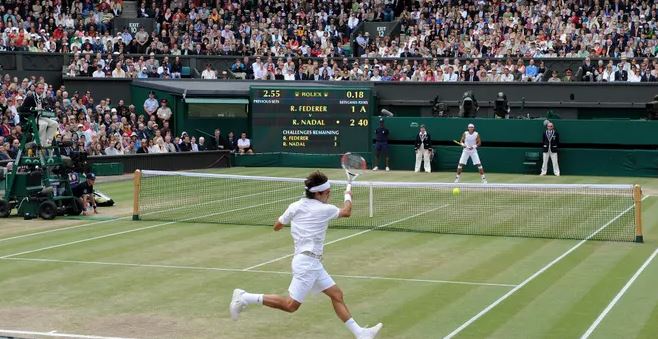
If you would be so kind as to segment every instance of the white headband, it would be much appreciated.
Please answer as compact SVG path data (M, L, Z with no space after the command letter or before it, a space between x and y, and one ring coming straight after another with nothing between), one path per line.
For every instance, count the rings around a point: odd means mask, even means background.
M330 184L328 181L320 185L308 188L306 188L308 191L313 193L326 191L327 190L330 188Z
M469 124L468 126L469 128L472 127L474 128L475 127L474 124Z

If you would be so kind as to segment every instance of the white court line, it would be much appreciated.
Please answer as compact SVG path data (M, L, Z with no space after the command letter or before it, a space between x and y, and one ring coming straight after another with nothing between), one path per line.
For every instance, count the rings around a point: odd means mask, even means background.
M490 311L499 304L515 293L550 268L581 246L594 236L618 219L623 215L632 209L633 209L634 205L632 205L595 231L587 237L576 244L561 255L543 267L512 289L489 305L477 314L464 323L449 334L444 337L444 339L448 339L452 338ZM642 200L647 199L646 195Z
M581 339L587 339L593 332L610 311L622 297L634 282L645 269L658 254L658 249L656 249L644 263L627 282L625 285L611 301L607 306L581 337Z
M292 272L263 270L256 270L244 271L243 269L223 268L177 265L155 264L142 264L114 262L92 261L64 260L56 259L34 258L12 258L4 258L4 260L38 262L55 263L68 263L75 264L114 266L125 267L154 268L188 270L248 273L274 274L281 275L291 275ZM410 282L431 283L469 285L481 286L504 287L512 287L517 286L512 284L465 281L447 280L421 279L373 276L347 275L333 274L332 272L332 276L352 279L379 280Z
M0 243L1 242L44 234L66 230L73 229L95 225L115 221L130 219L132 218L132 214L127 216L121 217L95 222L72 226L65 227L42 231L0 239ZM280 189L272 190L233 197L218 200L214 200L202 203L195 205L196 206L200 206L212 203L216 203L229 200L237 199L254 196L267 193L276 192L282 190L288 190L293 188L282 188ZM184 205L177 207L166 210L171 211L178 210L183 208L187 208L189 206ZM159 210L142 214L144 216L162 212Z
M218 212L200 216L162 223L158 224L114 233L83 239L61 244L49 246L33 250L26 251L8 255L0 257L0 259L4 259L22 255L71 245L94 240L135 232L173 224L181 222L185 222L197 219L228 213L263 206L280 202L300 198L298 197L291 198L288 198L266 203L239 208L226 211Z
M12 330L0 329L0 334L8 334L31 335L35 335L51 337L77 338L86 339L132 339L134 338L116 337L111 337L91 335L85 335L62 333L57 333L56 331L46 332L25 331L21 330Z
M329 242L325 243L325 246L344 240L367 233L374 230L404 221L445 207L449 206L449 203L441 206L410 216L401 219L385 224L366 230L343 237ZM245 268L242 270L247 271L272 263L291 257L295 254L293 253L270 260L262 263Z

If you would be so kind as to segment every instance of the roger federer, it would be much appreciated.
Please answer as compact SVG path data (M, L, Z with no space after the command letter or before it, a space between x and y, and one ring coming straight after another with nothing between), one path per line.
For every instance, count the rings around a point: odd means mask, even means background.
M323 246L329 221L342 217L350 217L352 208L352 197L350 191L346 191L344 197L344 206L340 208L328 203L331 193L330 185L327 176L316 170L305 179L305 197L291 204L274 224L274 230L279 232L286 224L291 224L291 233L294 243L294 256L292 262L292 280L289 287L289 296L266 294L252 294L240 289L234 290L229 309L233 320L237 320L241 312L250 304L259 304L292 313L296 311L310 292L321 291L331 299L335 313L352 333L359 339L374 338L382 327L381 323L369 328L359 326L352 317L343 299L343 293L322 265Z

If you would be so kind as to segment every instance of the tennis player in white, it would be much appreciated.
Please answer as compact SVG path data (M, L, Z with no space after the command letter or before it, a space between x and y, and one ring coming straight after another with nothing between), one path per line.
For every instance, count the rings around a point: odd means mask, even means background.
M348 329L359 339L374 338L382 327L381 323L369 328L360 327L352 317L343 300L343 293L324 268L321 261L323 253L324 242L329 221L342 217L350 217L352 208L352 198L350 190L345 192L343 209L327 203L331 193L330 184L327 177L322 173L317 171L310 174L305 181L305 197L296 202L292 203L274 224L274 230L279 232L286 224L291 224L291 233L294 243L294 256L292 262L292 280L289 287L289 296L248 293L240 289L234 290L229 309L233 320L237 320L241 312L250 304L260 304L292 313L296 311L310 292L317 292L321 291L330 297L336 314L345 324Z
M462 145L463 149L458 165L457 170L456 177L454 182L457 183L460 181L463 168L467 163L469 158L471 159L473 164L478 168L482 183L487 183L486 177L477 151L477 148L481 146L481 140L478 132L475 131L475 127L473 124L469 124L466 131L462 134L460 144Z

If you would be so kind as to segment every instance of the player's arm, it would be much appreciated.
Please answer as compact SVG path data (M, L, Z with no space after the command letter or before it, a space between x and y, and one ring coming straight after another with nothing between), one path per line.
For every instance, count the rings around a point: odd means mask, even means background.
M293 216L293 210L291 206L289 206L286 210L275 222L273 226L273 231L277 231L281 230L284 226L290 224L291 221Z
M278 220L274 223L274 226L273 227L274 231L278 231L282 229L285 225Z
M339 214L338 215L339 218L344 217L346 218L351 216L352 208L352 192L350 191L346 191L344 197L344 203L343 207L339 210Z
M476 138L476 148L479 148L481 145L481 141L479 133Z
M465 133L462 133L460 141L461 146L464 147L465 147Z

